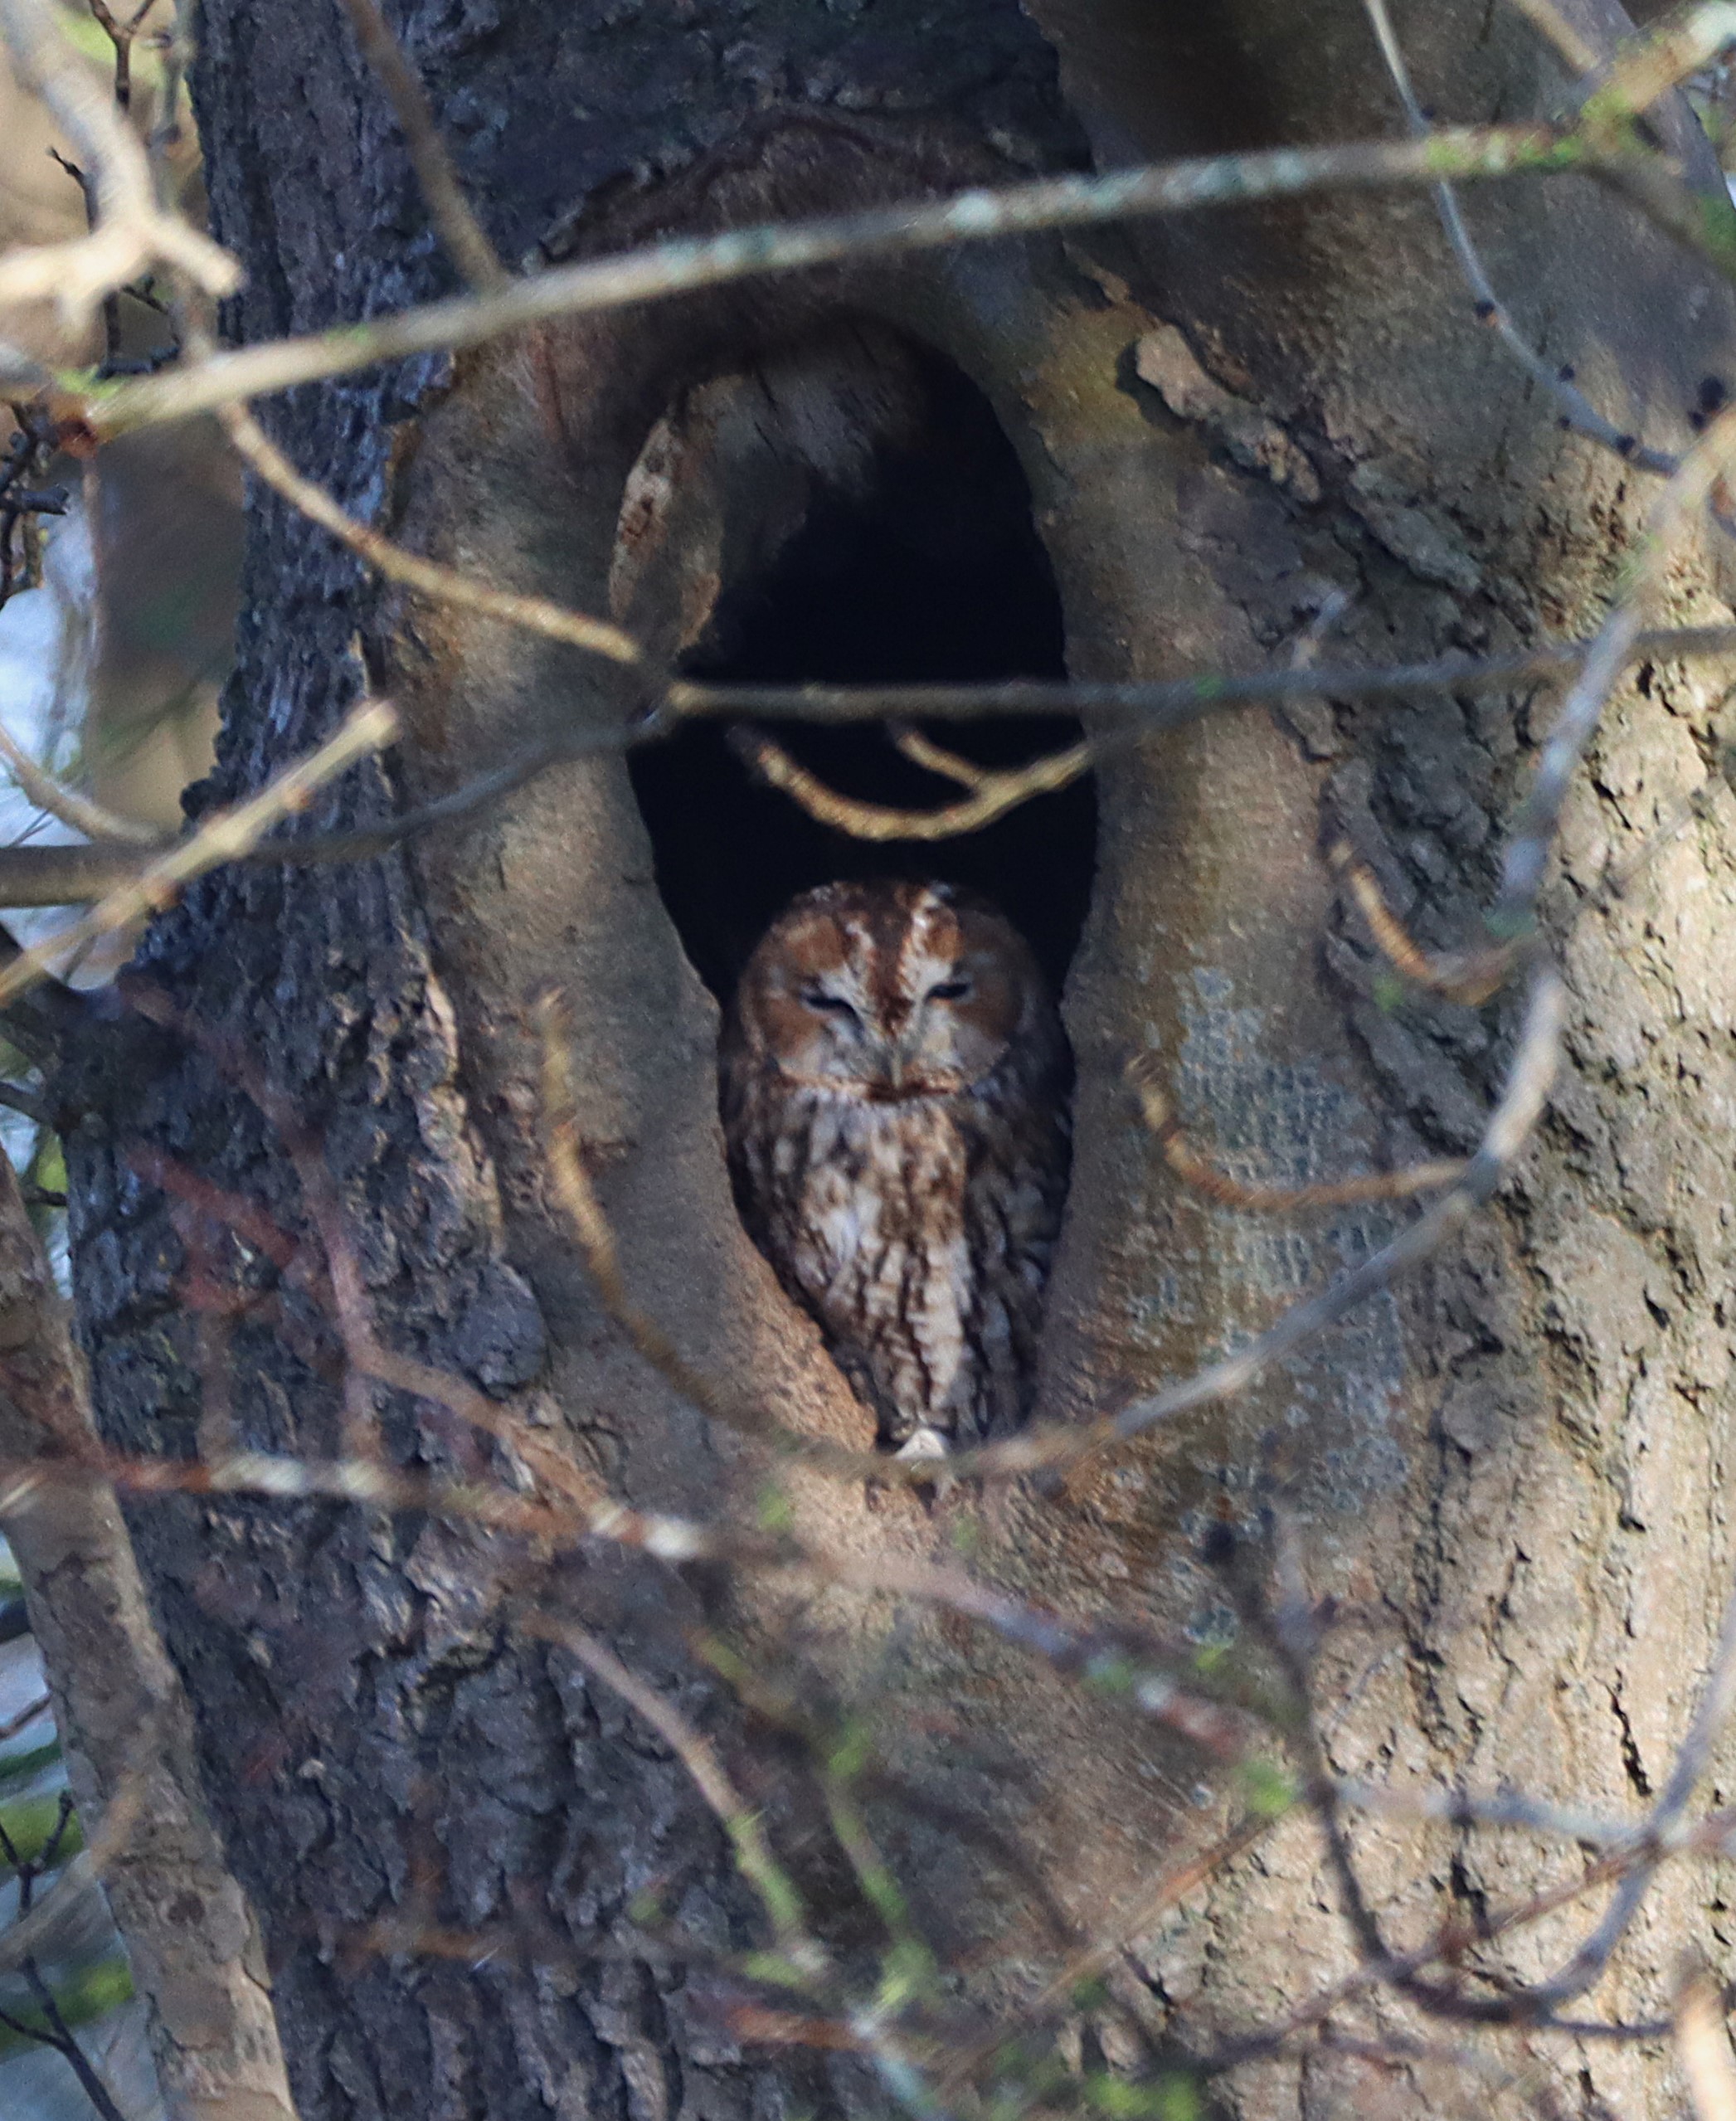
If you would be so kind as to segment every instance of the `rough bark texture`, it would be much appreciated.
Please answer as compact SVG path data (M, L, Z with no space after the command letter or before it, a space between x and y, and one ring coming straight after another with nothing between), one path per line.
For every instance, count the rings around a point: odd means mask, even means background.
M66 1749L70 1783L96 1843L109 1842L103 1884L128 1939L135 1985L144 2002L164 2109L177 2121L294 2121L255 1917L224 1865L219 1839L199 1799L189 1703L157 1634L132 1546L111 1490L26 1483L7 1513L4 1533L26 1579L32 1626L52 1682L56 1723ZM83 1454L92 1442L90 1414L61 1299L9 1165L0 1167L0 1450L15 1467ZM18 1965L16 1932L7 1967ZM53 1890L70 1890L70 1873Z
M312 474L366 513L512 585L602 606L623 484L669 396L844 310L926 341L985 392L1021 457L1082 676L1172 673L1281 654L1335 587L1357 599L1344 632L1369 656L1494 647L1585 625L1608 593L1647 492L1622 464L1562 435L1471 319L1425 200L1319 202L1261 216L975 251L569 327L462 363L299 393L279 431ZM1256 1527L1275 1492L1296 1525L1313 1584L1350 1619L1327 1653L1332 1754L1346 1769L1513 1782L1618 1804L1655 1786L1680 1732L1729 1570L1732 798L1566 943L1573 1065L1546 1140L1499 1212L1417 1287L1374 1305L1229 1412L980 1514L979 1565L1074 1611L1131 1606L1205 1642L1233 1630L1198 1555L1213 1520ZM500 1624L519 1559L472 1535L327 1508L154 1504L133 1514L151 1586L201 1724L201 1759L239 1873L260 1909L294 2091L304 2116L766 2115L851 2096L849 2076L744 2056L707 2011L700 1974L634 1955L635 1895L654 1880L688 1934L732 1949L752 1935L751 1910L677 1764L576 1667ZM353 870L219 877L155 927L146 951L183 1005L265 1058L321 1132L391 1337L545 1420L630 1501L707 1514L753 1508L766 1468L675 1403L602 1316L546 1190L523 1009L552 979L573 1001L582 1126L630 1278L693 1359L812 1432L867 1440L868 1424L780 1296L731 1209L715 1113L715 1009L684 958L652 881L648 843L619 764L548 776L462 837ZM1262 1175L1311 1179L1374 1156L1467 1146L1505 1052L1505 1013L1384 1005L1317 851L1323 821L1361 844L1426 941L1457 940L1487 893L1498 820L1510 813L1545 703L1242 716L1145 747L1106 778L1095 905L1067 996L1079 1067L1077 1179L1055 1283L1044 1403L1076 1415L1190 1366L1359 1255L1380 1215L1254 1226L1179 1196L1141 1130L1121 1076L1155 1045L1188 1118ZM503 247L701 227L1055 163L1076 151L1051 56L1011 6L416 4L396 12ZM740 1734L681 1647L702 1615L752 1647L798 1622L807 1698L871 1702L899 1775L924 1801L882 1823L941 1934L994 1940L983 1993L1017 1994L1053 1962L1054 1919L1090 1931L1134 1906L1156 1869L1220 1829L1235 1793L1201 1783L1197 1760L1112 1705L951 1627L896 1631L872 1601L809 1608L587 1558L565 1594L728 1749L795 1859L823 1881L836 1861L765 1745ZM241 335L307 329L432 291L445 283L381 100L324 0L206 0L198 78L218 233L246 258ZM410 792L439 787L547 718L624 711L593 665L450 615L382 613L348 560L269 501L255 506L240 658L217 782L246 786L323 732L362 683L355 638L401 692L415 727ZM208 1063L153 1036L120 1072L68 1087L80 1324L100 1418L132 1449L190 1442L199 1386L165 1204L127 1175L139 1136L299 1219L280 1146ZM1395 122L1354 0L1261 0L1200 12L1034 7L1104 159L1151 149L1387 130ZM1678 441L1702 377L1730 372L1730 308L1625 212L1578 186L1479 199L1492 265L1553 357L1653 440ZM1157 2024L1265 2023L1350 1958L1309 1830L1300 1820L1168 1919L1135 1954ZM1569 815L1552 920L1705 778L1712 681L1676 670L1622 693ZM1559 86L1521 25L1456 0L1398 10L1426 97L1466 119L1545 107ZM1359 1838L1394 1931L1560 1875L1573 1854L1383 1829ZM342 1956L356 1926L409 1905L419 1851L437 1848L443 1920L473 1928L521 1915L576 1953L533 1973ZM1246 470L1140 377L1134 348L1163 321L1270 421L1274 477ZM250 1440L323 1451L336 1413L303 1358L319 1328L244 1332L236 1404ZM948 1549L953 1519L805 1477L788 1482L798 1522L858 1552ZM1682 1921L1709 1893L1703 1874L1668 1880L1601 1997L1613 2012L1657 2007ZM1336 2111L1362 2064L1317 2057L1236 2080L1249 2116ZM1659 2096L1656 2055L1554 2045L1561 2082L1632 2112ZM440 1465L449 1432L407 1402L388 1414L392 1448ZM1691 555L1672 583L1676 610L1715 614L1719 585ZM1514 1963L1555 1963L1578 1918L1532 1934Z

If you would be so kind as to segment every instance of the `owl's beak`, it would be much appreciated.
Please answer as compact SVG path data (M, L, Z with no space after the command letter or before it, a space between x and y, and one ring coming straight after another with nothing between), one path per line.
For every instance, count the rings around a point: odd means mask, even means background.
M888 1102L898 1099L907 1093L911 1075L911 1064L900 1039L894 1038L877 1043L872 1055L870 1097Z

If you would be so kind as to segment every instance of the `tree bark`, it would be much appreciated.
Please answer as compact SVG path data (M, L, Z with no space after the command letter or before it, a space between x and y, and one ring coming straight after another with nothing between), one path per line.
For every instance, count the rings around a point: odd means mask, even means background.
M1574 919L1597 881L1714 772L1717 688L1703 668L1645 669L1622 691L1570 809L1544 902L1568 971L1569 1066L1544 1138L1497 1209L1413 1286L1381 1296L1232 1404L1088 1462L1058 1492L958 1495L931 1514L809 1470L781 1476L801 1532L856 1557L947 1554L968 1528L975 1567L1072 1613L1131 1613L1206 1647L1241 1626L1205 1554L1213 1526L1259 1552L1275 1507L1311 1590L1337 1603L1319 1700L1336 1765L1401 1782L1510 1783L1610 1808L1655 1790L1685 1725L1729 1578L1732 799L1727 788L1624 896ZM1353 599L1340 638L1370 660L1496 649L1595 622L1655 489L1617 457L1568 435L1475 319L1424 197L1328 198L1093 237L994 244L553 327L510 347L297 392L275 430L309 474L358 513L508 586L604 610L624 484L676 394L844 316L945 355L983 392L1016 449L1082 677L1166 676L1282 657L1335 590ZM678 1761L571 1657L512 1624L524 1554L461 1525L343 1507L157 1500L129 1510L134 1541L197 1720L204 1781L265 1934L291 2084L304 2116L769 2115L879 2097L853 2067L742 2048L704 1962L759 1935L717 1827ZM509 1401L635 1506L750 1522L773 1467L653 1375L601 1306L552 1198L527 1009L553 983L570 998L581 1132L629 1278L689 1362L794 1428L865 1446L872 1429L736 1220L715 1116L715 1010L654 888L650 846L618 759L547 774L461 834L331 870L222 872L153 927L147 973L211 1037L245 1046L318 1133L382 1332ZM1181 1193L1131 1103L1125 1063L1154 1049L1189 1124L1252 1175L1304 1181L1474 1141L1510 1047L1513 1009L1393 1006L1354 916L1338 904L1322 830L1343 833L1427 945L1471 932L1549 703L1538 698L1226 716L1119 759L1104 776L1092 912L1066 995L1079 1073L1076 1176L1051 1299L1041 1413L1075 1419L1186 1373L1394 1227L1379 1209L1279 1228ZM1277 139L1370 136L1401 122L1354 0L1241 0L1174 29L1150 8L1004 1L790 10L413 0L394 17L507 255L1002 181L1080 153L1080 121L1104 161ZM586 1550L561 1579L567 1610L712 1734L800 1875L829 1897L828 1941L847 1958L871 1933L784 1752L747 1729L689 1646L721 1631L808 1705L868 1718L883 1780L874 1812L922 1920L986 2007L1015 2004L1082 1934L1139 1933L1116 1975L1182 2050L1267 2025L1356 1960L1303 1814L1160 1920L1136 1916L1153 1878L1222 1833L1240 1803L1182 1740L951 1622L903 1624L893 1600L805 1601ZM255 496L238 667L205 800L250 786L328 732L369 672L402 699L412 731L393 778L357 776L321 823L389 812L551 725L614 718L636 703L596 664L448 610L377 599L355 564L268 497ZM249 281L226 322L236 336L302 332L443 289L382 96L333 6L205 0L197 89L217 231ZM209 1050L142 1033L124 1068L65 1087L80 1328L107 1438L142 1452L191 1450L204 1389L168 1204L129 1175L141 1143L305 1226L284 1145ZM1731 305L1627 209L1579 180L1528 180L1472 203L1491 270L1550 358L1651 443L1679 446L1705 378L1734 370ZM1391 1935L1408 1941L1569 1873L1573 1852L1383 1822L1355 1851ZM1466 120L1546 109L1563 84L1524 25L1468 0L1398 10L1424 100ZM338 1447L321 1327L292 1291L280 1327L242 1328L232 1401L246 1442L326 1457ZM1685 1867L1656 1888L1595 2004L1612 2016L1665 2006L1684 1937L1710 1947L1709 1884ZM543 1939L539 1966L355 1953L366 1926L422 1907L425 1857L449 1928ZM1377 2065L1316 2049L1225 2080L1248 2116L1348 2108ZM1272 445L1245 469L1135 350L1168 324ZM1638 2114L1661 2096L1659 2051L1529 2040L1566 2090ZM449 1422L394 1398L382 1412L393 1457L461 1463ZM1512 1948L1521 1977L1559 1964L1587 1919L1571 1908ZM1710 554L1690 553L1671 580L1672 612L1722 615ZM683 1958L646 1941L648 1893L694 1942Z

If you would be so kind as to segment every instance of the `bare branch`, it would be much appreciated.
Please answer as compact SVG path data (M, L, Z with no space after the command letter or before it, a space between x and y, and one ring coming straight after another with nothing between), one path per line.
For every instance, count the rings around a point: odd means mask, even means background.
M159 847L163 837L153 829L116 815L65 784L32 758L0 722L0 755L24 795L40 809L95 841L138 847Z
M1603 417L1573 384L1569 372L1545 362L1520 331L1495 291L1463 219L1452 185L1443 182L1434 188L1437 212L1471 294L1478 319L1491 328L1518 365L1560 408L1563 426L1597 441L1636 467L1668 477L1677 469L1679 460L1671 454L1650 448ZM1429 124L1414 92L1384 0L1364 0L1364 4L1414 137L1426 135ZM1549 0L1533 0L1533 4L1549 8Z
M1725 46L1736 41L1736 5L1730 0L1700 0L1700 4L1679 8L1655 31L1625 42L1605 78L1583 106L1583 116L1589 129L1613 126L1647 109L1662 95L1714 60Z
M11 908L82 904L95 902L134 883L142 873L146 859L137 850L111 841L98 844L17 844L0 848L0 905Z
M105 438L410 356L475 345L505 333L566 315L594 314L769 273L1143 215L1179 212L1336 188L1365 188L1504 178L1522 171L1587 173L1587 145L1576 132L1527 123L1523 125L1436 129L1426 139L1277 149L1184 161L1093 177L1067 176L809 221L757 226L712 236L672 240L618 256L552 268L483 298L455 298L321 333L217 354L207 362L90 392L84 413L92 432ZM14 9L29 0L2 0Z
M473 289L485 291L507 285L509 276L466 200L423 87L374 0L343 0L358 45L387 92L402 130L416 179L435 226L450 257Z
M158 206L145 150L62 33L51 0L0 0L0 29L19 75L41 99L71 142L95 188L99 221L93 233L65 242L17 249L0 259L0 304L51 297L67 316L80 320L95 302L158 265L183 274L210 296L228 294L240 282L237 262L177 214Z
M256 474L289 502L385 576L441 601L522 627L624 664L637 664L643 657L639 644L617 627L541 598L494 590L454 569L409 552L348 515L323 489L296 471L244 406L229 404L217 412L232 445Z
M816 820L853 837L877 843L894 840L933 842L976 831L1028 800L1069 786L1092 768L1095 747L1088 740L1009 771L967 768L975 779L975 792L963 800L932 810L894 809L857 800L831 789L762 732L744 730L731 732L737 749L767 783L784 791ZM968 763L944 754L953 764L941 770L957 780Z
M1348 701L1514 689L1578 668L1593 644L1583 641L1481 662L1456 656L1415 665L1278 670L1131 684L1057 683L1028 681L972 686L884 688L700 686L680 680L667 687L663 702L629 725L576 729L531 747L503 766L450 793L382 824L354 831L265 841L236 859L256 863L299 864L362 859L383 853L435 825L467 818L562 761L662 739L683 720L756 713L833 724L904 715L966 719L982 715L1106 711L1138 719L1138 727L1117 733L1116 742L1189 723L1217 713L1314 693ZM140 859L109 847L18 846L0 849L0 906L87 903L137 878ZM1636 636L1628 659L1715 658L1736 654L1736 627L1651 629Z
M1183 1181L1219 1205L1246 1212L1279 1214L1402 1199L1460 1181L1467 1169L1463 1161L1438 1162L1388 1174L1371 1174L1343 1180L1292 1188L1245 1185L1228 1176L1192 1147L1160 1085L1161 1055L1148 1053L1136 1057L1127 1067L1126 1076L1139 1100L1146 1124L1156 1136L1166 1162Z
M317 791L360 758L373 755L395 741L398 732L397 711L384 701L367 700L353 708L337 732L315 752L284 771L256 795L206 820L191 836L169 848L64 930L43 943L19 952L0 972L0 1007L10 1003L48 971L56 957L124 929L137 917L172 902L187 882L250 849L274 823L303 809Z
M1603 64L1601 56L1562 14L1554 0L1510 0L1510 4L1544 37L1572 71L1583 76L1595 73Z
M1205 673L1180 679L1133 683L1015 680L978 684L859 687L800 685L700 684L680 679L668 686L663 711L682 720L756 715L825 723L875 719L960 719L1016 714L1114 713L1139 719L1141 734L1186 723L1221 710L1317 695L1348 703L1521 690L1579 670L1597 644L1596 639L1545 645L1510 656L1481 659L1454 656L1412 664L1277 668L1245 674ZM1634 638L1628 662L1736 655L1736 626L1649 629Z

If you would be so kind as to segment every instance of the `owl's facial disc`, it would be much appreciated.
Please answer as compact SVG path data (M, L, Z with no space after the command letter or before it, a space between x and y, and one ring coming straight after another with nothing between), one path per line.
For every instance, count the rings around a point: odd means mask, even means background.
M999 916L972 902L959 903L944 886L830 886L796 902L770 933L745 973L738 1006L757 1043L787 1078L875 1103L960 1093L991 1073L1004 1058L1038 979L1020 940Z

